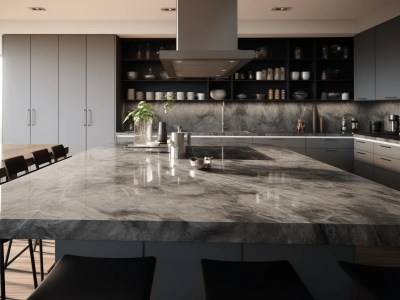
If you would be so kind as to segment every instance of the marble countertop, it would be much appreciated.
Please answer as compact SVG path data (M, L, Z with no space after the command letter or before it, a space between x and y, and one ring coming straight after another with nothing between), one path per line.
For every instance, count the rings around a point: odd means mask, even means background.
M374 134L358 133L360 134L355 134L354 137L358 138L362 138L367 139L373 141L382 142L400 145L400 136L397 134L386 134L382 133Z
M362 178L288 150L269 146L238 144L221 147L213 146L192 148L187 156L214 156L212 168L206 171L191 168L188 159L170 160L168 154L136 151L113 145L97 147L13 181L1 185L0 238L34 238L92 240L165 241L191 241L247 243L372 245L400 245L400 192Z

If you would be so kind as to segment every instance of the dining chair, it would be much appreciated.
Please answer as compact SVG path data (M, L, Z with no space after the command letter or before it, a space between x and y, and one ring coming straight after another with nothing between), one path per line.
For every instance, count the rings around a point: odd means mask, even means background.
M42 168L44 167L52 164L52 160L49 152L48 149L40 149L42 150L33 151L32 153L34 160L34 164L35 162L36 169ZM43 165L45 166L42 166Z
M260 261L254 262L232 261L226 261L203 259L201 261L206 300L214 300L227 299L232 300L275 299L294 299L298 300L303 299L314 299L292 266L288 261Z
M53 153L53 157L55 161L56 162L60 161L60 160L68 158L67 153L64 146L61 144L54 146L51 147Z
M124 258L102 258L86 257L70 255L64 255L56 264L54 268L39 286L27 299L28 300L94 300L107 300L111 299L126 300L146 300L150 299L151 289L156 261L156 257Z
M340 261L338 264L346 274L350 277L353 282L353 295L352 299L374 300L378 299L380 300L399 299L400 295L400 267L373 266Z
M10 158L4 160L5 170L6 168L7 180L9 181L15 179L19 176L21 176L19 174L23 172L25 174L29 173L28 166L24 157L24 156L20 155L22 156L18 156Z

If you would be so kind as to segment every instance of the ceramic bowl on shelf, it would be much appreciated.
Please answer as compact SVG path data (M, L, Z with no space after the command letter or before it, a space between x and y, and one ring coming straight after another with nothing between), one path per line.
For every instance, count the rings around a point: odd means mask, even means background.
M127 74L127 78L130 80L137 80L138 78L139 73L136 71L128 71Z
M295 100L303 100L307 98L308 94L307 92L299 90L299 91L294 92L292 95Z
M222 89L214 89L210 91L210 97L215 100L223 100L226 96L226 91Z
M247 97L247 95L243 93L239 93L241 94L237 94L236 97L237 99L242 100L246 99Z

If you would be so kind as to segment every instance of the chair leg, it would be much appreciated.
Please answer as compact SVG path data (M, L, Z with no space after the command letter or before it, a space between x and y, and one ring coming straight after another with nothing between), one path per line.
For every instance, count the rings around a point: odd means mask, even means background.
M32 271L34 284L34 288L36 289L38 285L36 274L35 260L34 257L33 244L31 239L28 240L29 245L29 249L31 261Z
M5 268L7 268L8 264L8 262L10 254L12 243L13 240L11 240L13 239L9 240L7 251L5 262Z
M5 300L6 299L5 288L5 271L4 252L4 244L5 243L1 242L0 249L0 266L1 286L1 300Z
M44 272L43 255L43 244L41 238L39 241L39 250L40 266L40 271L41 281L45 280L44 279Z

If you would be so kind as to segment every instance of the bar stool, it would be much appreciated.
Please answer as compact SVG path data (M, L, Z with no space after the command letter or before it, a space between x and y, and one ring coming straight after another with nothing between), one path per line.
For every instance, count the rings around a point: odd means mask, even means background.
M236 300L241 299L245 300L262 299L277 299L281 300L288 299L314 299L296 272L288 261L268 261L256 262L224 261L201 259L206 300L219 300L223 299Z
M46 149L42 149L32 152L32 153L34 160L35 166L36 164L36 169L42 168L40 167L45 164L45 166L53 164L52 163L52 162L50 154L48 150Z
M400 267L394 267L372 266L345 262L341 261L338 264L352 280L355 288L353 291L353 295L354 299L363 299L367 300L372 299L400 299Z
M53 153L53 157L55 161L56 162L60 161L59 160L68 158L67 153L64 146L61 144L54 146L51 147Z
M56 264L54 268L40 285L28 298L28 300L94 300L107 300L111 299L116 300L148 300L150 296L154 272L156 261L156 257L126 258L98 258L69 255L64 255Z

